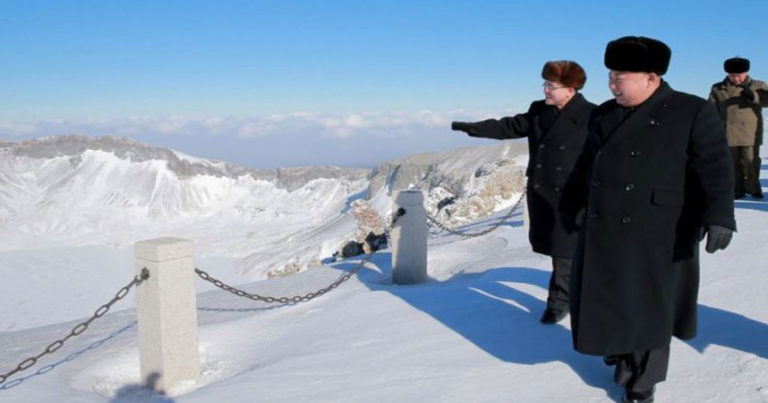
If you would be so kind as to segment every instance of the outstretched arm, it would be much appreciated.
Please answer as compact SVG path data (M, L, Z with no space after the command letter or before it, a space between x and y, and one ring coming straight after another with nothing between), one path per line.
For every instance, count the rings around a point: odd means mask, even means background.
M462 131L473 137L478 137L500 139L505 139L527 137L530 132L534 113L532 112L535 102L531 107L528 112L510 117L506 117L501 119L492 119L476 122L452 122L451 126L452 130Z

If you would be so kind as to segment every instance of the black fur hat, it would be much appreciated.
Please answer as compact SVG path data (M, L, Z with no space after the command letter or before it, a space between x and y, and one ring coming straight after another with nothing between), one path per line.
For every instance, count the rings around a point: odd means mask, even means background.
M728 59L724 62L724 70L728 73L744 73L749 71L750 67L750 61L747 59L736 57Z
M639 72L652 72L661 75L665 74L668 68L671 56L671 51L669 47L661 41L651 38L632 36L627 36L609 42L606 48L604 59L605 65L609 70Z

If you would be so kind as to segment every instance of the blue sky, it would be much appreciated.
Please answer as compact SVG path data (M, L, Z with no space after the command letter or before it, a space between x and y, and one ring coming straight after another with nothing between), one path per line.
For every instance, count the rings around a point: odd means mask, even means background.
M450 120L475 120L523 112L531 101L542 98L540 68L547 60L572 59L583 65L589 77L583 94L597 104L609 98L602 58L606 42L624 35L644 35L664 40L672 49L672 63L666 78L674 88L706 97L711 83L723 79L722 61L737 54L751 59L754 78L768 80L768 26L762 22L768 14L768 1L546 1L287 1L144 1L0 0L0 137L14 140L69 133L128 136L151 145L175 148L189 154L263 168L291 165L329 164L347 166L371 166L384 159L415 152L432 152L465 145L489 144L490 140L469 139L448 129Z

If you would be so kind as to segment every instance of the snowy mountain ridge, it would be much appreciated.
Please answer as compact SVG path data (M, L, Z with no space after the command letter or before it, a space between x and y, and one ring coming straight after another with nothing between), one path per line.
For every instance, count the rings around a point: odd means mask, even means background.
M193 157L174 150L148 146L128 138L120 138L107 136L93 137L78 135L66 135L46 137L20 142L0 141L0 147L7 148L14 156L24 156L37 159L48 159L61 156L70 157L72 165L80 162L78 158L85 152L90 150L101 151L113 154L119 159L139 163L149 161L165 161L169 170L181 177L204 175L235 178L246 175L259 179L275 182L277 187L294 190L313 179L320 178L339 178L358 179L367 174L368 170L360 169L320 166L279 168L275 170L262 170L242 167L224 162Z
M321 260L330 256L355 232L355 220L348 214L352 201L364 199L386 220L390 213L393 191L414 187L425 190L429 209L447 222L458 223L489 214L514 203L522 189L525 158L523 144L507 142L487 147L475 147L438 154L422 154L383 163L373 170L331 167L294 167L271 170L258 170L190 156L168 149L152 147L124 138L67 135L0 145L0 244L4 250L62 246L101 244L127 245L139 240L168 235L187 237L195 240L201 255L240 256L236 271L253 278L277 275L319 265ZM449 206L437 211L440 202Z

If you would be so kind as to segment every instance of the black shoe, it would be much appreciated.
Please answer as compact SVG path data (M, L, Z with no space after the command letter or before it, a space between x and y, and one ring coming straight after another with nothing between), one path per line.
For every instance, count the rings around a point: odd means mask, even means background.
M758 193L756 194L752 194L752 198L757 199L764 199L764 195L762 193Z
M556 310L549 308L547 308L542 315L541 320L540 318L541 323L546 324L554 324L562 320L568 314L568 310Z
M655 388L650 388L652 389L641 391L633 391L627 390L623 398L623 403L653 403L654 399L654 394Z
M739 194L736 194L734 197L735 201L736 200L744 199L745 198L745 194L743 193Z

